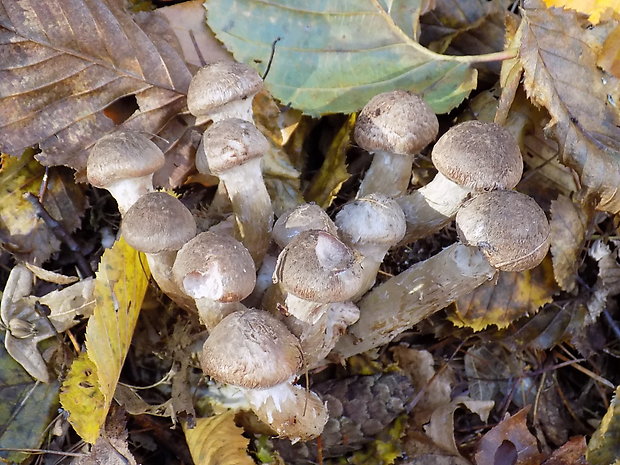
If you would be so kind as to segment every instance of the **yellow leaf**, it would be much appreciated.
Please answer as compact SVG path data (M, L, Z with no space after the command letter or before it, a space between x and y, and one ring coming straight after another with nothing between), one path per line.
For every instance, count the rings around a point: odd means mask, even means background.
M86 353L82 353L72 364L68 374L62 386L60 394L60 401L63 408L69 412L69 421L77 433L87 442L94 443L98 437L100 427L106 416L107 411L104 398L99 387L96 367Z
M620 385L616 390L611 403L599 426L593 435L588 445L586 456L588 463L595 465L617 464L620 459Z
M254 461L247 455L248 439L242 436L243 430L235 425L234 420L235 411L229 411L218 415L206 418L196 418L196 426L192 429L184 428L187 443L195 465L254 465Z
M603 19L610 18L613 14L620 15L620 0L544 0L547 7L561 7L566 9L570 9L589 15L589 21L594 25L598 24Z
M346 153L351 141L352 130L355 124L356 116L354 113L341 128L336 135L329 148L325 159L319 171L314 177L305 195L307 202L315 202L320 206L324 208L329 207L339 191L343 183L349 179L350 175L347 171L346 158Z
M85 441L93 443L97 438L111 404L116 387L129 347L148 283L149 273L144 256L129 246L121 239L103 255L96 278L94 291L96 303L93 315L89 320L86 332L87 356L95 377L87 382L96 386L96 393L89 390L77 390L73 384L82 382L78 374L66 381L66 389L75 396L65 407L69 412L71 423L83 426L82 431L75 429ZM98 399L103 399L103 405L92 412L77 407L83 403L88 403L93 396ZM74 363L80 361L77 370L83 368L80 357Z
M529 313L534 313L543 305L551 301L556 289L550 260L545 259L542 264L532 270L521 272L500 272L496 283L491 281L480 286L473 292L455 301L455 312L448 317L456 326L466 326L478 331L483 329L490 325L496 325L499 329L507 326L513 321Z

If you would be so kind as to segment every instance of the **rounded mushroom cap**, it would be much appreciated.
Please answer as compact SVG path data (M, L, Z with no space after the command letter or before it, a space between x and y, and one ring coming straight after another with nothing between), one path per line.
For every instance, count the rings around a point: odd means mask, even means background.
M240 301L252 293L256 282L256 269L250 253L240 242L229 236L222 235L207 231L199 234L184 245L178 253L172 271L174 278L182 289L190 296L196 299L205 298L220 302L233 302Z
M523 170L523 161L518 144L508 130L494 123L488 123L475 120L464 122L452 127L437 141L432 150L432 160L437 170L447 178L456 183L474 190L511 189L515 187L521 178Z
M262 77L253 69L246 64L229 61L222 61L207 65L199 70L193 77L189 85L187 99L188 110L195 116L202 116L227 103L236 100L242 100L254 95L260 91L263 85Z
M203 346L200 361L203 371L208 375L220 382L248 388L264 388L271 387L286 381L298 372L302 366L302 354L298 339L288 330L284 324L265 311L253 309L249 309L232 313L223 319L212 331Z
M270 147L269 143L263 134L250 122L236 118L230 118L213 123L203 134L203 145L207 160L207 164L212 174L218 175L227 170L245 163L255 158L261 157Z
M368 102L359 114L355 127L354 134L355 139L359 146L368 151L386 151L406 155L415 155L435 139L438 132L438 121L435 114L422 98L411 92L399 90L378 94Z
M321 303L338 302L349 300L358 290L362 282L362 273L359 256L351 249L334 236L324 231L313 230L300 233L283 249L278 258L274 275L274 282L280 282L285 291L297 297L308 301Z
M119 131L102 137L96 142L91 151L87 163L87 178L92 185L99 188L104 188L116 181L129 178L142 177L153 173L163 166L165 161L163 152L151 141L141 133L130 131Z
M275 223L272 230L272 235L275 241L280 247L284 247L296 236L302 232L310 230L320 230L328 232L336 237L337 229L335 224L323 209L315 203L306 203L299 206L281 215Z
M476 246L483 252L492 266L503 271L523 271L537 266L544 259L549 247L550 227L544 212L530 196L514 191L494 191L481 194L459 210L456 217L457 231L462 242L467 245Z
M122 221L121 229L127 243L137 250L150 254L178 250L196 235L196 223L193 216L180 200L164 192L152 192L144 195L138 199L126 213Z
M355 200L344 205L341 210L336 216L335 222L344 241L352 246L369 244L383 246L386 250L399 242L404 237L406 230L406 222L404 212L396 201L382 194L375 193Z

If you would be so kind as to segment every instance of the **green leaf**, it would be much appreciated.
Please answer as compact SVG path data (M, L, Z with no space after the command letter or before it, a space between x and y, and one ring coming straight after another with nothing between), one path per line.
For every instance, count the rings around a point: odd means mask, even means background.
M44 432L56 411L58 399L58 382L48 384L36 383L18 363L14 361L4 348L3 338L0 339L0 448L19 448L26 449L39 447L42 441ZM29 454L5 451L0 451L0 462L19 463L27 458Z
M262 74L266 69L274 41L278 40L275 46L275 54L265 85L276 98L310 115L330 113L351 113L358 110L376 94L395 89L411 90L423 95L436 113L445 113L458 105L476 85L477 72L467 64L474 60L470 57L448 57L431 52L412 39L399 27L382 2L375 0L349 0L308 2L304 0L210 0L206 3L208 24L237 60L256 66ZM404 10L401 4L397 11Z

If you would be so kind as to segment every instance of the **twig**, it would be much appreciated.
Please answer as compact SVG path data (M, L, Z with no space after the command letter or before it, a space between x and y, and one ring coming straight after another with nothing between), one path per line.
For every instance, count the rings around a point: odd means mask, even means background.
M62 225L49 214L36 196L31 193L25 193L24 198L31 203L35 210L37 216L41 218L50 229L56 238L68 246L71 252L73 252L79 270L83 277L91 277L95 275L82 254L79 246L71 236L67 233Z
M265 80L270 70L275 54L275 48L276 44L282 39L278 36L273 42L271 48L271 52L269 60L265 71L262 77L263 81Z
M84 453L76 453L43 449L19 448L10 448L0 447L0 451L15 452L24 452L34 454L48 454L68 456L75 457L83 457L89 455Z

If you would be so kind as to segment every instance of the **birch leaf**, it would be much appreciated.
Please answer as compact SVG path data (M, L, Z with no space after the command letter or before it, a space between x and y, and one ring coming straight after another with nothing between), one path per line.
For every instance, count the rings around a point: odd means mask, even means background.
M64 0L50 3L33 0L0 0L0 33L3 57L0 67L0 150L12 155L20 155L25 148L38 144L43 152L36 156L45 166L66 165L78 170L85 168L88 149L101 136L116 129L115 123L104 114L105 108L122 97L134 95L139 109L122 124L125 128L156 134L163 130L185 106L185 97L191 74L183 59L179 46L165 19L157 13L140 13L132 18L115 0ZM174 140L165 148L175 147Z
M376 0L349 0L309 3L302 0L278 0L267 2L256 0L210 0L206 3L208 23L218 39L231 51L237 60L256 66L262 74L266 69L274 41L278 40L275 46L275 56L265 83L271 94L282 102L313 116L328 113L351 113L357 111L376 94L395 89L412 90L422 95L436 113L445 113L458 105L476 85L477 72L469 66L470 57L453 57L436 54L423 47L407 35L387 10L385 4Z
M576 171L580 178L584 197L594 199L599 209L615 213L620 211L620 136L620 118L615 102L620 101L620 80L605 73L596 66L597 53L584 39L587 23L580 22L577 13L568 10L546 9L539 0L528 0L523 10L523 31L520 54L525 76L524 85L529 97L534 103L547 109L552 118L546 127L546 134L558 142L562 162Z
M94 373L94 378L88 378L86 387L81 384L84 380L85 369L71 368L75 375L68 378L63 387L66 394L63 399L63 405L70 414L69 420L74 426L85 441L93 443L97 438L111 404L125 358L127 354L147 286L149 277L144 256L128 246L122 238L103 254L95 282L95 308L86 330L86 345L88 362L82 361L78 363L89 363L88 371ZM98 407L92 412L77 407L89 402L90 397L102 399L103 407Z

